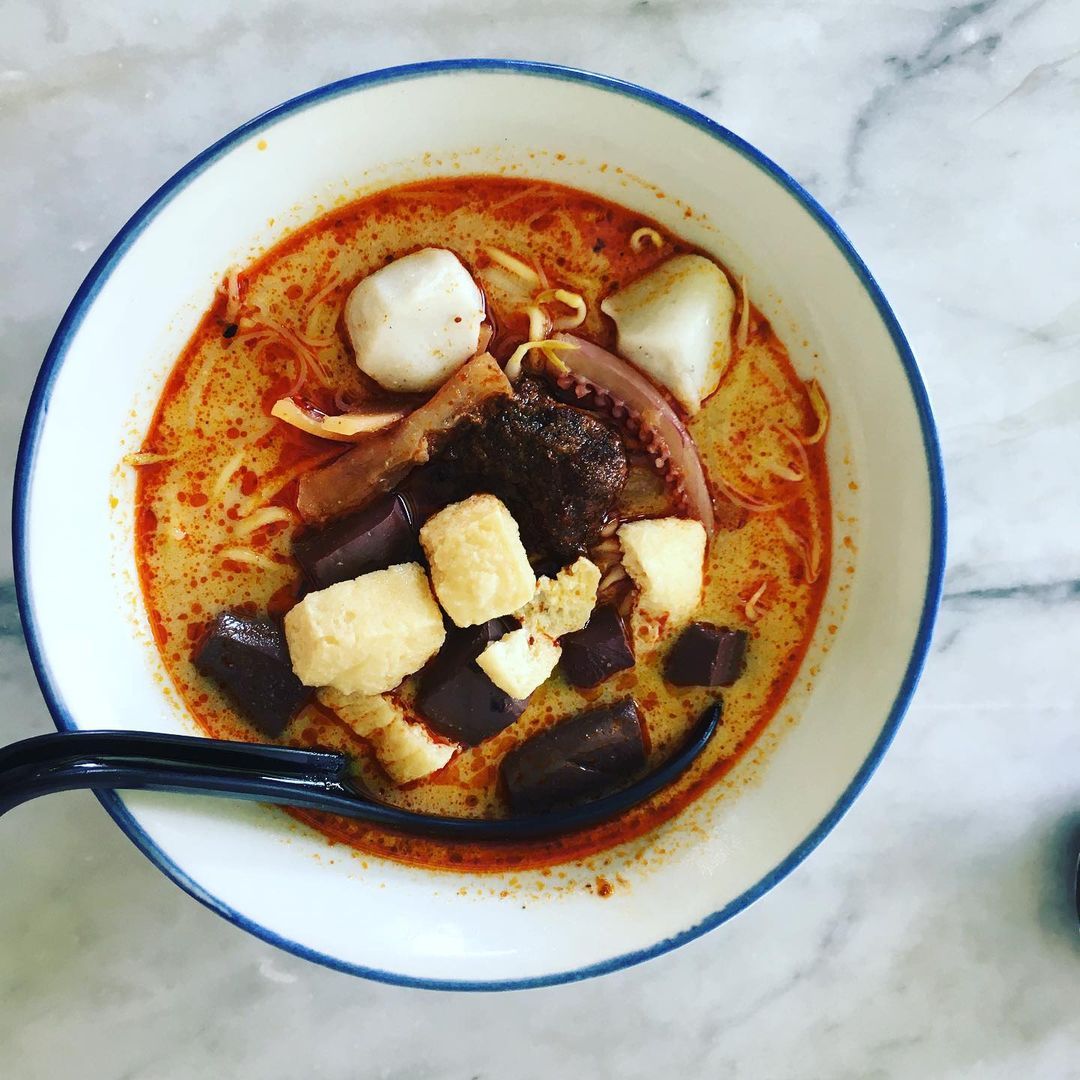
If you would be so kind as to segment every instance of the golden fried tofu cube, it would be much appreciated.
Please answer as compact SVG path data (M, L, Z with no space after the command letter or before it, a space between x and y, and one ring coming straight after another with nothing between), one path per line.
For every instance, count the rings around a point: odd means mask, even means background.
M447 764L458 748L455 744L436 741L422 723L412 723L402 718L397 722L384 728L372 736L372 743L380 765L395 784L401 785L436 772Z
M334 712L352 728L360 737L368 738L403 718L402 710L392 699L382 695L346 694L331 687L324 687L318 691L317 698L322 705Z
M332 688L323 688L318 695L319 701L334 712L360 735L369 739L381 767L396 784L403 784L438 771L445 765L459 748L456 744L436 741L423 724L408 722L402 708L392 698L380 695L344 694Z
M330 686L344 694L375 695L392 689L406 676L416 671L439 650L446 636L443 620L422 566L409 562L378 571L310 593L285 616L285 631L295 674L307 686Z
M587 558L581 557L572 565L563 569L553 578L542 577L538 580L534 597L514 614L522 623L554 639L581 629L588 623L596 602L597 589L601 576L599 568Z
M630 522L619 527L618 535L623 554L623 565L639 591L637 609L642 615L671 627L685 623L700 604L703 584L703 568L706 540L705 528L696 520L671 517Z
M494 684L515 699L524 700L550 676L561 655L561 647L545 634L526 625L505 635L487 646L477 659L477 663Z
M502 501L489 494L481 494L448 506L431 517L420 531L420 540L431 569L432 584L439 601L454 623L461 628L513 613L534 595L536 580L520 538L517 524Z

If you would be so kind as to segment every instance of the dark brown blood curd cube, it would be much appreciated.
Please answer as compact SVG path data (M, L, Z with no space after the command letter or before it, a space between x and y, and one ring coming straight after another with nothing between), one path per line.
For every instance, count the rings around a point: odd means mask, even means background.
M216 616L194 658L195 668L219 685L241 714L265 735L275 737L281 734L291 718L309 698L312 692L299 681L293 672L284 633L279 623L269 618L248 616L232 611L224 611Z
M731 686L743 671L748 640L748 632L697 621L690 624L681 634L668 655L665 667L665 678L671 683L682 686Z
M531 738L508 753L501 764L501 774L510 806L517 814L544 811L563 804L595 798L625 785L644 766L646 759L640 716L635 701L628 697L608 706L581 713Z
M512 698L493 683L474 661L487 645L517 626L515 619L491 619L482 625L450 631L441 650L422 672L417 702L424 718L434 730L448 738L467 745L476 745L511 725L525 709L527 701Z
M583 688L594 687L612 675L634 666L634 657L623 621L612 606L603 606L594 611L588 623L583 629L563 636L560 640L562 651L561 664L564 675L571 685Z
M398 496L404 501L413 529L418 532L428 518L447 506L475 492L475 480L464 474L459 467L442 459L436 460L413 470L397 488Z
M293 554L313 586L319 589L397 564L414 561L419 557L419 548L403 502L397 495L389 494L379 498L359 512L293 541Z

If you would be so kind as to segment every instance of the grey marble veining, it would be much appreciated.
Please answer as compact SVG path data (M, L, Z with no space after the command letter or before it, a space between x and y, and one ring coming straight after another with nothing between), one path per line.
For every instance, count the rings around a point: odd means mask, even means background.
M515 55L604 70L654 87L699 107L772 154L834 211L878 277L910 337L935 404L946 456L951 507L950 568L935 647L913 707L880 771L842 824L790 880L723 928L649 965L580 985L501 996L457 996L381 987L308 965L242 934L186 898L138 854L88 795L70 794L18 810L0 829L0 1073L14 1078L335 1077L852 1077L1080 1077L1080 942L1065 894L1069 852L1080 840L1080 552L1075 466L1080 450L1080 7L1078 0L915 0L909 3L791 0L426 3L327 3L177 4L155 13L142 3L0 0L0 475L6 499L23 410L41 357L69 297L114 232L149 193L197 151L247 117L301 90L367 68L440 56ZM5 741L49 729L18 628L6 545L0 566L0 707Z

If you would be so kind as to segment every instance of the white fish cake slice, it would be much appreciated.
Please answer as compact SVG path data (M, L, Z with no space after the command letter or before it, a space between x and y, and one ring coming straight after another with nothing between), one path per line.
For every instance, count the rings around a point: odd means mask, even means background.
M418 393L435 389L478 350L481 324L485 316L482 293L469 273L453 252L439 248L425 248L380 268L356 284L345 305L344 318L358 367L382 386L394 392Z
M604 300L600 309L616 323L618 352L667 390L692 415L699 411L702 401L715 390L731 358L731 326L736 304L735 295L727 276L714 262L697 254L675 256Z

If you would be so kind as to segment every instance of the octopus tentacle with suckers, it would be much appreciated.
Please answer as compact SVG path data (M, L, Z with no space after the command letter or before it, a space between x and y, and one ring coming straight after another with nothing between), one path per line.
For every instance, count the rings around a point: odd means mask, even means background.
M713 498L695 442L675 408L662 391L631 364L617 355L585 339L566 334L556 334L541 352L541 360L551 380L580 405L590 400L596 409L607 416L646 449L684 513L701 521L710 540L714 533L716 522Z
M686 477L673 460L670 447L650 423L647 417L608 390L572 371L555 372L549 369L545 372L556 387L580 406L595 411L613 423L623 435L630 451L640 450L646 456L665 482L677 511L690 514L692 510L686 486Z

